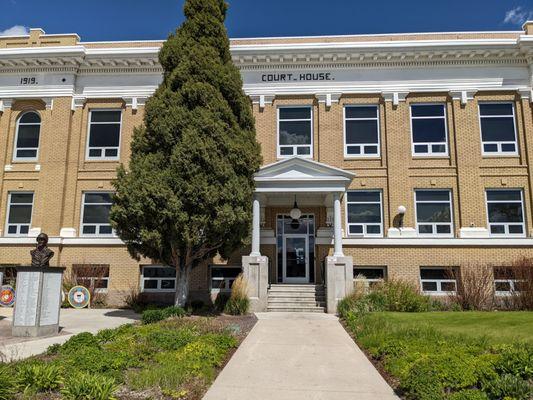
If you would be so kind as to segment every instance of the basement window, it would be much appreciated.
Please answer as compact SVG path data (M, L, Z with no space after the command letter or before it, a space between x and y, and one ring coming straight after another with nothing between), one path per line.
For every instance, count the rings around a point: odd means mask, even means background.
M452 268L432 267L422 267L420 270L420 279L422 291L424 294L438 295L454 294L457 289L456 271Z
M107 292L109 285L109 274L110 268L109 264L72 264L73 271L77 284L91 289L97 292Z
M230 266L223 266L213 265L210 267L211 273L211 292L230 292L234 281L237 277L242 271L242 267Z
M158 266L153 265L142 267L141 282L141 292L171 292L175 291L176 285L176 269L172 267Z
M381 283L385 280L386 276L386 267L366 267L358 266L353 268L354 279L354 287L357 288L363 284L367 286L366 288L372 288Z

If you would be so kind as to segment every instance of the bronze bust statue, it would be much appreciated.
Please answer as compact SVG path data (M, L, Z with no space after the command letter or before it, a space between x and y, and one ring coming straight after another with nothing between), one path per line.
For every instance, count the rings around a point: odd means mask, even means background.
M30 251L31 257L32 258L31 262L31 266L39 268L49 267L49 263L50 259L54 256L54 252L47 247L48 237L45 233L42 233L37 236L37 245L35 249Z

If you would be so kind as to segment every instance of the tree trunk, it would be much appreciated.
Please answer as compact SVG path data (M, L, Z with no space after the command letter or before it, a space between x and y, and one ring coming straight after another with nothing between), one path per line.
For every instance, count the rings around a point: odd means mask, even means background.
M185 307L189 294L189 278L190 274L191 266L180 265L176 267L176 284L175 305L181 307Z

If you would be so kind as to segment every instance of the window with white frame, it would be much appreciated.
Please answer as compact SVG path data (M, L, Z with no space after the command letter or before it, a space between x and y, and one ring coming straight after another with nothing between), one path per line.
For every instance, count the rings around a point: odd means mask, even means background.
M211 271L211 291L221 291L228 292L230 291L234 281L237 277L242 271L242 267L224 266L220 266L212 265L210 269Z
M141 292L166 292L175 291L176 283L176 269L172 267L156 266L151 265L142 267L141 286Z
M354 191L348 191L346 196L348 233L351 235L376 236L382 236L382 220L381 191L375 190L376 191L356 190Z
M488 221L490 234L494 236L525 236L525 226L523 208L522 190L501 190L487 190L486 193Z
M517 278L513 268L505 267L494 267L494 286L496 295L501 296L512 295L513 293L520 292L525 281Z
M33 192L10 192L8 196L8 206L6 230L7 235L19 236L28 234L30 228L32 216L33 200Z
M412 154L415 156L444 156L448 154L447 137L446 113L444 104L419 104L410 106L411 114L412 146Z
M87 159L93 160L102 159L116 160L119 156L122 110L91 110L89 118L89 134L87 154Z
M91 289L97 292L107 292L109 285L109 274L110 268L109 264L73 264L72 268L76 279L76 283Z
M481 103L479 106L479 113L481 130L482 148L482 153L489 155L512 155L517 154L517 144L515 123L514 108L512 103Z
M386 277L386 267L365 267L357 266L353 268L354 280L354 286L357 288L360 284L368 285L368 288L371 288L384 281Z
M451 190L415 190L416 215L417 229L418 234L422 236L453 236L453 230L451 204Z
M307 157L312 157L312 145L313 141L312 134L312 107L278 107L278 157L302 156Z
M17 122L14 156L14 161L37 161L40 137L41 119L38 113L31 111L21 115Z
M457 289L456 271L452 268L432 267L421 267L420 272L420 278L422 291L427 294L433 294L437 295L454 293Z
M379 122L378 107L370 105L362 105L360 106L344 106L344 113L345 147L345 157L374 157L379 156Z
M112 193L108 192L85 192L83 195L82 222L81 231L82 235L113 235L114 233L110 223L109 216L112 203Z

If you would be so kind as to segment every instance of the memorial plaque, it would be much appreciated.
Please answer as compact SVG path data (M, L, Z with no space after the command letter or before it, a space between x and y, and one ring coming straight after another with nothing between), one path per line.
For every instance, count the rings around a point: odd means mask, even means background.
M61 297L62 275L61 273L49 273L43 275L43 279L41 301L40 320L39 325L41 326L54 325L59 323L59 311L61 304Z
M17 284L16 301L15 305L16 309L13 322L17 326L35 326L36 324L38 302L39 302L41 272L37 271L19 271L17 274Z

